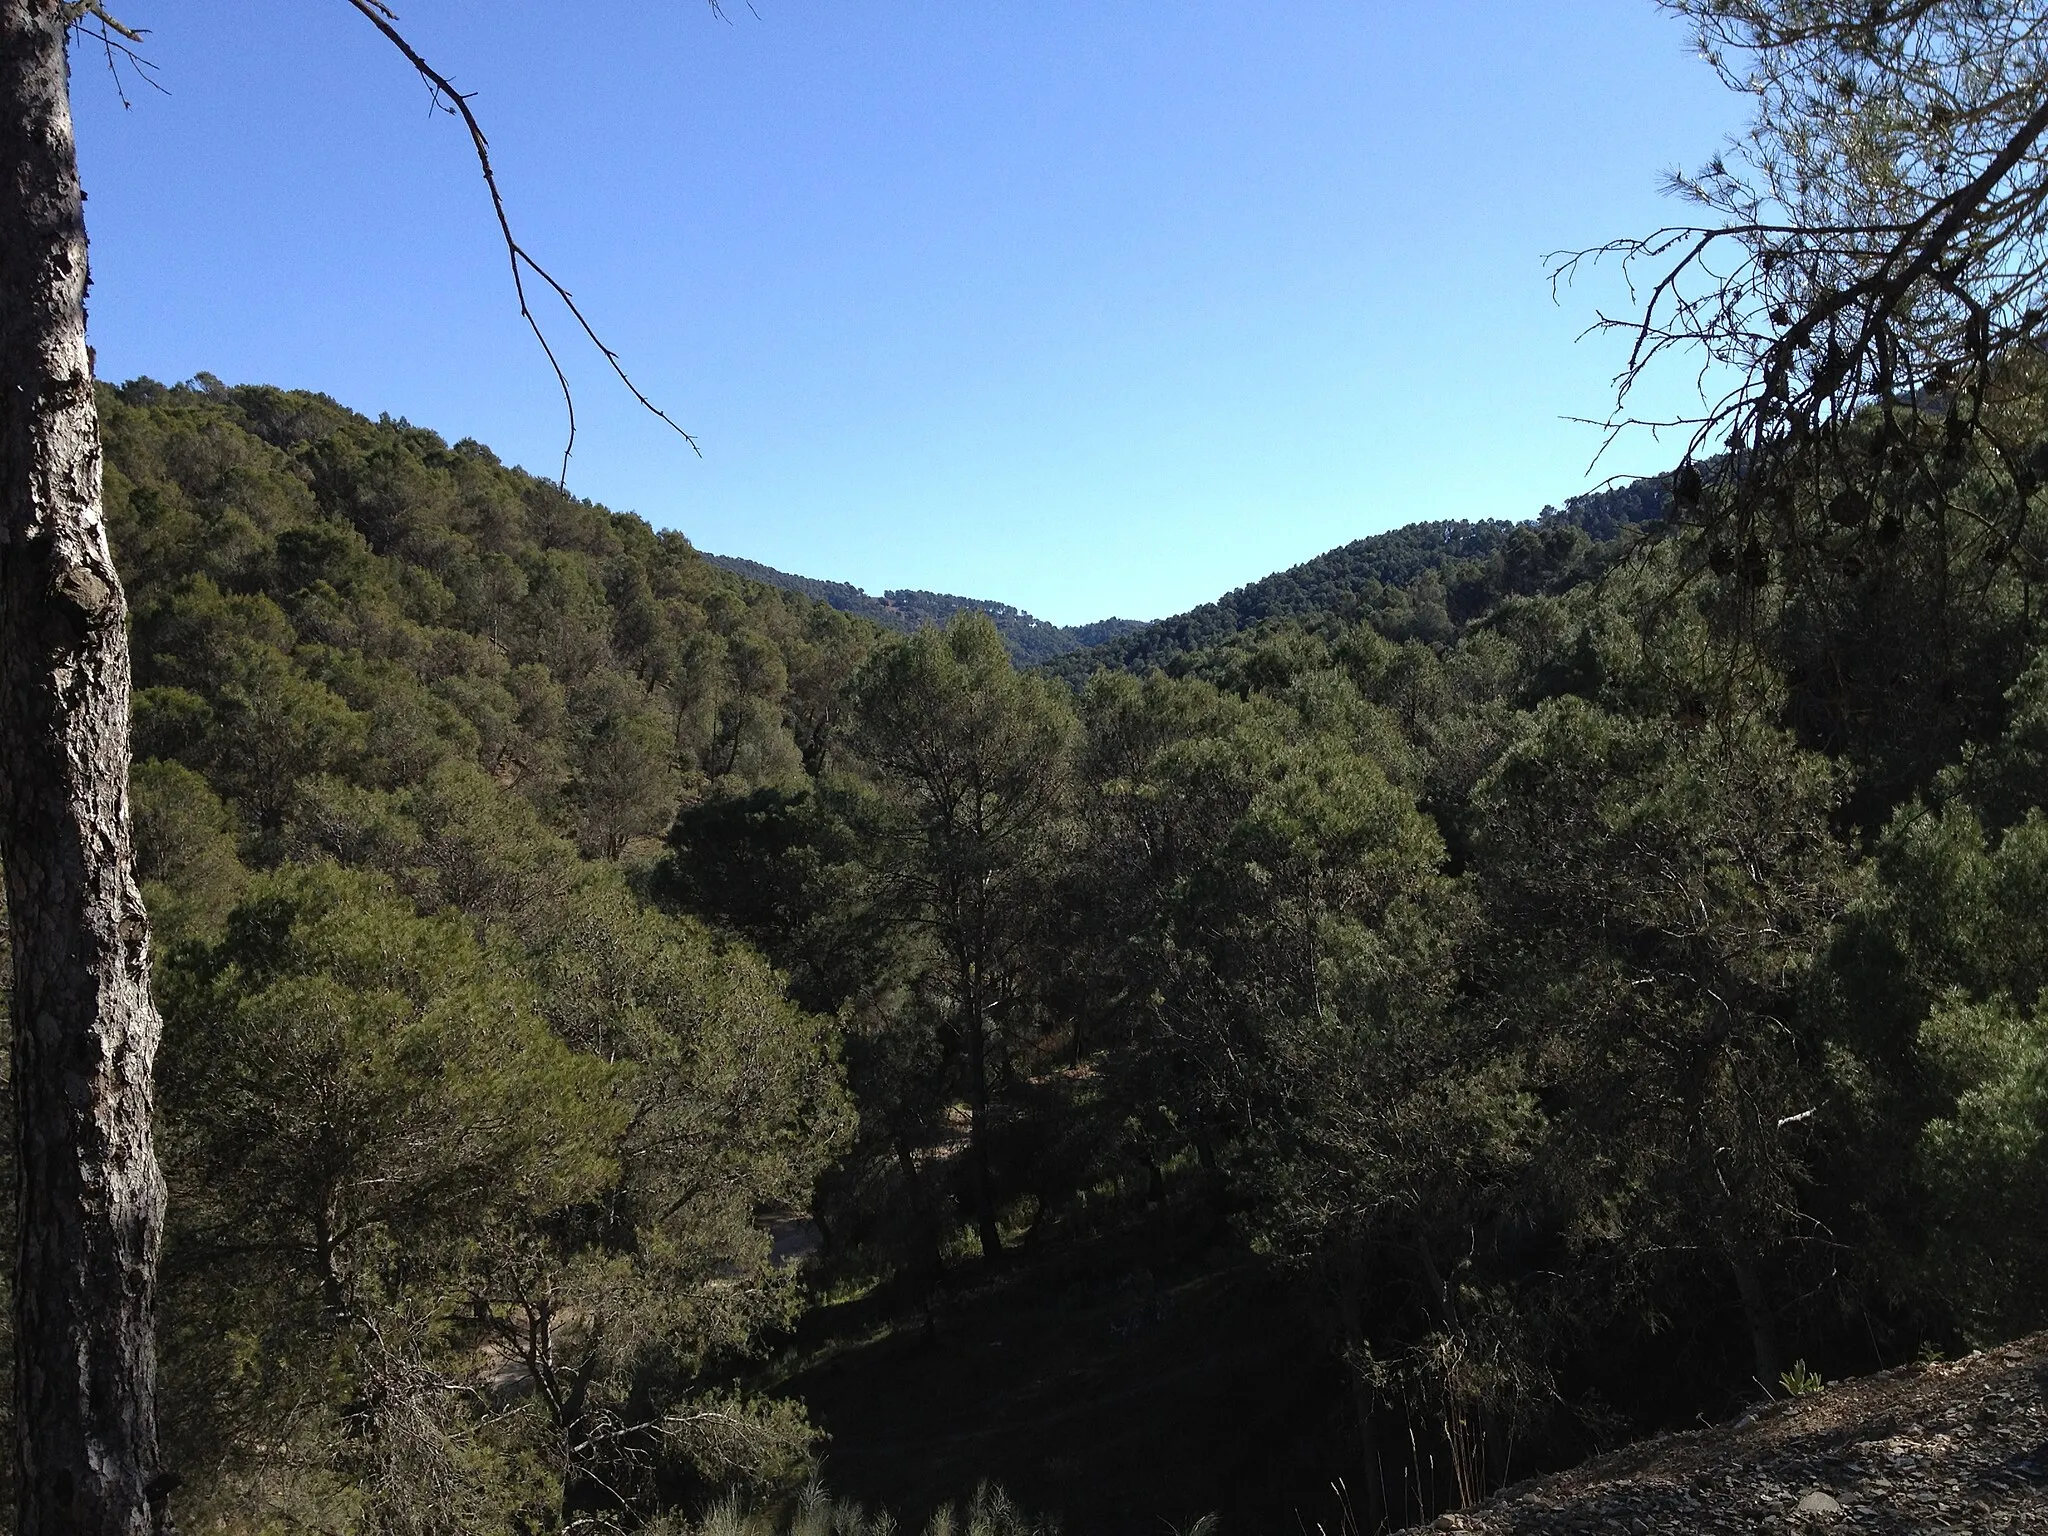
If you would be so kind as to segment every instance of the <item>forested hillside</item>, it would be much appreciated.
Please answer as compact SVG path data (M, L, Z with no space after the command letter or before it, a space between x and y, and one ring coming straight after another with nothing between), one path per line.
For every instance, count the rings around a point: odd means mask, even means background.
M906 589L889 590L879 599L848 583L798 576L740 557L706 555L712 563L746 577L821 601L840 611L866 618L896 632L911 632L928 623L942 625L961 612L978 611L988 616L1001 634L1013 662L1021 666L1033 665L1141 628L1138 621L1110 618L1072 627L1051 624L1009 604Z
M1101 667L1064 694L1014 679L991 632L966 623L881 654L857 684L844 757L807 792L685 808L663 877L673 898L763 945L809 1004L843 1018L861 1132L821 1190L826 1297L762 1379L802 1394L829 1433L840 1486L919 1510L981 1474L1090 1531L1219 1512L1231 1530L1425 1521L1527 1471L1849 1373L2001 1339L2045 1321L2039 1253L2048 1125L2034 882L2048 878L2041 627L2028 564L2003 557L2012 488L1998 460L1953 449L1883 485L1889 511L1846 502L1826 469L1940 427L1899 410L1864 422L1796 497L1772 546L1633 532L1664 499L1654 482L1520 527L1415 530L1344 557L1389 575L1171 655L1167 668ZM2011 406L2013 430L2043 435L2032 403Z
M1092 649L1059 657L1050 670L1076 683L1103 666L1136 672L1174 666L1177 659L1271 620L1368 617L1382 629L1442 639L1456 620L1472 617L1490 582L1497 587L1502 563L1518 567L1509 579L1526 584L1534 578L1519 567L1545 560L1543 535L1568 526L1608 541L1632 524L1653 521L1662 515L1665 493L1661 477L1570 498L1564 509L1545 507L1533 527L1497 520L1420 522L1363 538L1238 589L1212 603L1092 643ZM1494 573L1458 592L1460 575L1495 561Z
M107 507L134 610L136 835L167 1031L157 1094L171 1207L161 1314L170 1454L187 1529L364 1532L734 1529L741 1508L854 1533L883 1505L913 1524L993 1477L974 1519L1019 1536L1041 1515L1082 1536L1217 1514L1233 1533L1427 1520L1522 1473L1826 1377L2004 1338L2047 1322L2048 1051L2038 893L2048 882L2048 660L2029 564L1987 556L1990 523L1946 513L2011 494L1999 461L1949 453L1938 507L1915 478L1884 513L1849 522L1825 487L1789 506L1786 541L1752 552L1636 530L1659 488L1517 526L1413 529L1342 557L1166 668L1104 667L1071 683L1019 668L985 616L899 635L709 564L687 545L405 422L367 420L315 395L201 383L106 392Z
M879 599L850 584L798 576L743 558L707 554L709 562L748 578L788 590L905 634L973 610L989 616L1017 666L1047 665L1052 673L1077 683L1104 666L1139 672L1158 667L1270 620L1371 615L1384 631L1416 624L1435 633L1437 606L1469 618L1490 581L1497 587L1501 568L1474 578L1473 572L1501 551L1521 525L1496 521L1416 523L1365 538L1259 580L1184 614L1149 623L1113 618L1067 628L1052 625L1008 604L909 590L889 590ZM1537 532L1573 526L1599 540L1611 540L1632 525L1661 518L1668 493L1662 476L1569 498L1564 509L1546 506L1534 521ZM1510 580L1535 579L1520 567L1546 558L1524 539L1502 559L1519 567ZM1440 572L1439 588L1403 592L1429 571Z
M168 1464L181 1469L180 1515L192 1529L528 1530L741 1477L800 1478L811 1441L799 1408L722 1388L716 1366L799 1305L791 1275L771 1265L763 1211L801 1207L854 1126L831 1022L793 1007L758 957L644 901L631 874L682 801L802 785L836 727L844 688L882 631L710 567L681 539L571 497L469 443L343 410L322 396L202 382L170 389L143 380L102 394L107 515L133 610L136 855L155 929L158 993L166 1024L158 1098L171 1209L161 1304Z

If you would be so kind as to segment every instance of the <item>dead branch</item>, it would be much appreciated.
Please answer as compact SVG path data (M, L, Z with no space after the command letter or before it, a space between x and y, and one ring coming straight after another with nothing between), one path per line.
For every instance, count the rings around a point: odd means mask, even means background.
M131 42L140 42L144 32L124 24L106 10L101 0L72 0L60 8L60 20L67 29L76 26L89 15L103 26Z
M506 252L520 312L546 356L564 399L568 430L558 482L566 488L566 476L578 429L572 388L555 350L530 306L523 278L528 271L551 289L633 397L646 410L669 427L701 456L698 441L657 406L629 376L616 352L606 344L579 307L569 290L528 253L515 235L495 173L486 135L470 104L471 96L457 90L449 78L431 65L397 28L398 15L382 0L346 0L394 46L431 89L433 105L461 120L469 135ZM77 4L88 5L98 14L98 0L76 0Z
M161 93L169 94L155 76L155 65L137 52L135 46L146 34L143 30L127 26L107 12L97 0L76 0L60 8L60 18L66 29L99 43L117 95L124 109L132 106L122 79L120 64L125 60L139 79Z
M1752 128L1696 174L1673 176L1671 189L1721 217L1550 258L1556 287L1603 260L1620 265L1631 308L1597 315L1590 329L1627 337L1602 453L1626 427L1687 429L1686 464L1717 464L1713 496L1676 496L1673 523L1730 526L1739 545L1771 521L1779 548L1796 544L1794 480L1854 489L1855 473L1875 476L1866 450L1860 471L1845 455L1840 432L1855 419L1875 433L1886 474L1937 485L1970 443L1981 443L2017 493L2020 513L2010 529L1987 528L1987 559L2010 554L2043 471L2000 419L2017 377L2038 373L2048 337L2048 10L2039 0L1991 8L1962 0L1660 0L1692 21L1701 53L1729 85L1758 101ZM1631 395L1652 369L1680 351L1700 358L1700 411L1650 422L1631 411ZM1862 500L1838 496L1830 511L1837 542L1886 534ZM1735 382L1710 400L1708 378L1724 368Z

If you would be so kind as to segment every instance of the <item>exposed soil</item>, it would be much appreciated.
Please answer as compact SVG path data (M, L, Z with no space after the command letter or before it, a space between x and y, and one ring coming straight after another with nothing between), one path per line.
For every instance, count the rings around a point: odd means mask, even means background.
M1539 1532L1612 1533L1617 1536L1776 1532L2048 1533L2048 1333L1953 1362L1900 1368L1767 1406L1730 1425L1643 1441L1565 1472L1520 1484L1485 1504L1437 1519L1435 1528L1491 1536Z

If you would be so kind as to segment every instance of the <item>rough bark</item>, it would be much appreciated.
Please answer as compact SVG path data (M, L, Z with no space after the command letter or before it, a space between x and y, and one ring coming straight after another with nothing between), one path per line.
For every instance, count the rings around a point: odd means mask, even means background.
M70 118L64 16L57 0L0 0L0 841L13 943L13 1064L19 1143L16 1414L21 1532L140 1536L161 1523L164 1484L157 1467L152 1300L164 1194L151 1147L151 1072L160 1027L149 996L147 922L131 868L127 796L129 676L123 595L110 558L102 512L99 434L85 331L86 241Z
M984 1259L994 1263L1005 1255L996 1211L987 1142L988 1092L986 1006L982 996L977 967L970 967L970 982L967 991L966 1027L969 1076L969 1166L971 1191L980 1246Z
M1741 1300L1752 1347L1756 1382L1768 1393L1778 1388L1782 1367L1775 1319L1756 1259L1747 1252L1731 1250L1729 1259Z

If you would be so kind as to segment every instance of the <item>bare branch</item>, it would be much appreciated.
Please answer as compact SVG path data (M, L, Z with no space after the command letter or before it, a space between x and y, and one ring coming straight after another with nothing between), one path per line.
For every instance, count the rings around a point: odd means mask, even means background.
M155 76L155 66L133 47L146 35L144 31L125 24L105 10L100 0L73 0L59 8L60 21L66 30L99 42L118 98L125 110L132 105L122 80L120 66L124 59L140 79L161 93L169 94Z
M1602 454L1624 428L1688 429L1687 463L1726 459L1714 498L1677 507L1676 523L1731 528L1735 540L1714 551L1722 566L1763 565L1757 528L1789 552L1818 517L1838 559L1846 544L1897 539L1897 518L1870 519L1866 500L1825 500L1822 482L1853 489L1857 475L1913 491L1930 517L1960 514L1985 526L1987 561L2010 554L2041 472L2001 421L1999 402L2040 371L2048 321L2048 5L2039 0L1996 6L1961 0L1660 0L1693 23L1700 51L1727 84L1756 100L1752 127L1696 173L1673 176L1670 189L1717 217L1550 258L1554 290L1603 260L1618 263L1630 297L1627 313L1599 313L1590 329L1627 336ZM1631 396L1645 375L1679 350L1698 357L1699 413L1650 421L1631 412ZM2018 517L2003 520L1954 504L1948 490L1968 443L1982 443L2017 497ZM1860 421L1876 440L1846 457L1840 432ZM1735 381L1711 399L1709 378L1726 368Z
M698 441L657 406L629 376L616 352L605 343L579 307L569 290L529 254L514 234L492 164L487 137L470 104L470 99L419 53L397 28L398 15L382 0L346 0L395 47L431 89L433 104L461 120L469 135L504 244L520 312L541 347L561 389L568 420L568 430L558 482L566 488L566 474L578 430L572 389L555 351L530 306L523 277L529 271L552 290L638 403L670 428L701 456ZM77 0L82 4L97 4L97 0Z
M72 0L60 7L60 20L66 28L76 27L85 17L91 16L109 30L132 42L139 42L145 34L141 30L129 27L108 12L100 0Z

